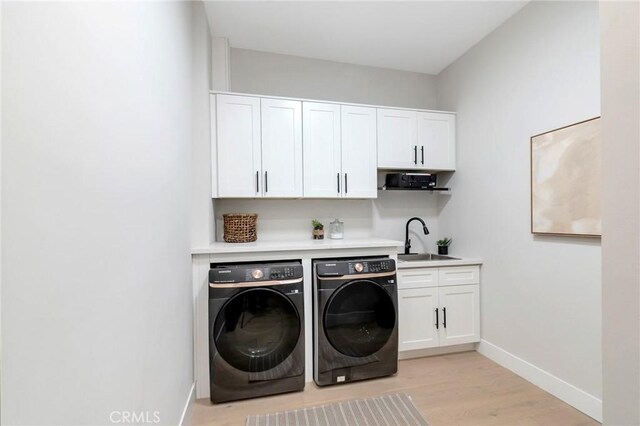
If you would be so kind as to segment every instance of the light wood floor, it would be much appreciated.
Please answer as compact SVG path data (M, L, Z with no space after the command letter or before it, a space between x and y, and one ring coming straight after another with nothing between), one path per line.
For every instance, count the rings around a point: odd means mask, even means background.
M475 352L462 353L400 361L398 374L393 377L320 388L310 383L300 392L216 405L212 405L208 400L196 400L184 424L191 425L244 425L247 415L282 411L340 401L403 392L411 396L416 407L431 425L535 425L539 426L568 425L598 425L599 423L537 387Z

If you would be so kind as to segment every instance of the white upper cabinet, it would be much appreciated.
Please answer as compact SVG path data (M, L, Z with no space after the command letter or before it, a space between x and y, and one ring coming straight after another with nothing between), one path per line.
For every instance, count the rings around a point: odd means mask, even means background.
M342 193L344 197L353 198L377 198L377 173L376 164L377 160L376 137L376 112L375 108L341 105L341 114L342 156L342 168L343 178Z
M217 173L218 181L218 197L255 197L260 195L261 186L259 180L261 169L261 134L260 111L260 98L230 95L217 95L216 100L217 130L216 128L217 156L216 162L213 166L212 173Z
M417 125L417 111L386 109L377 109L378 154L377 166L380 168L399 169L416 169L420 168L418 164Z
M262 191L263 197L285 198L303 197L303 179L302 168L303 164L302 141L302 113L301 102L297 101L262 98L261 103L262 131L262 176L263 180Z
M450 113L412 111L408 110L378 109L378 168L387 169L449 171L455 170L455 115Z
M212 198L377 198L377 169L441 171L455 171L455 114L431 112L403 109L392 109L276 98L249 96L238 94L219 93L211 95Z
M341 198L373 198L377 197L376 152L376 109L372 108L323 103L303 102L304 184L304 197Z
M455 115L445 113L417 112L417 143L420 155L419 160L421 167L430 170L455 170Z
M217 196L221 198L292 197L303 197L302 168L302 117L301 102L222 94L217 94L211 104L215 106L215 129L212 129L212 140L216 143L212 147L212 163L213 185L217 184ZM216 187L212 192L216 196Z
M333 198L341 197L342 192L341 147L341 125L340 121L341 105L309 102L303 102L303 142L304 162L303 166L304 182L304 197Z

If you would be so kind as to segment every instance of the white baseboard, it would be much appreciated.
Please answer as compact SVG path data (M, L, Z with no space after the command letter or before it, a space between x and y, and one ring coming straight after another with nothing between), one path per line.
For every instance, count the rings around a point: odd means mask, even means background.
M481 340L478 344L476 348L478 352L502 366L512 371L537 386L596 420L602 423L602 400L592 395L522 359L485 340Z
M456 353L462 352L475 351L476 347L476 343L469 343L458 345L415 350L403 351L399 351L399 360L406 360L416 358L418 358Z
M179 426L183 425L188 412L191 406L195 399L195 381L191 386L182 414L180 418Z

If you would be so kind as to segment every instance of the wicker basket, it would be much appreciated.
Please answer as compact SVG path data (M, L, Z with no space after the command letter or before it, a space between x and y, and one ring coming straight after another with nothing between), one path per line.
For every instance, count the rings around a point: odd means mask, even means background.
M244 243L256 241L257 237L257 214L243 213L234 213L230 214L223 214L224 224L224 241L231 243Z

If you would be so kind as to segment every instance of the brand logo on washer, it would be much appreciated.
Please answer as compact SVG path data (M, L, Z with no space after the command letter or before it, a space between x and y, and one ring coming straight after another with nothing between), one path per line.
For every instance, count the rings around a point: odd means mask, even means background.
M341 382L345 382L346 377L344 376L338 376L336 381L339 383Z
M231 270L218 270L218 273L221 274L226 274L231 273Z

